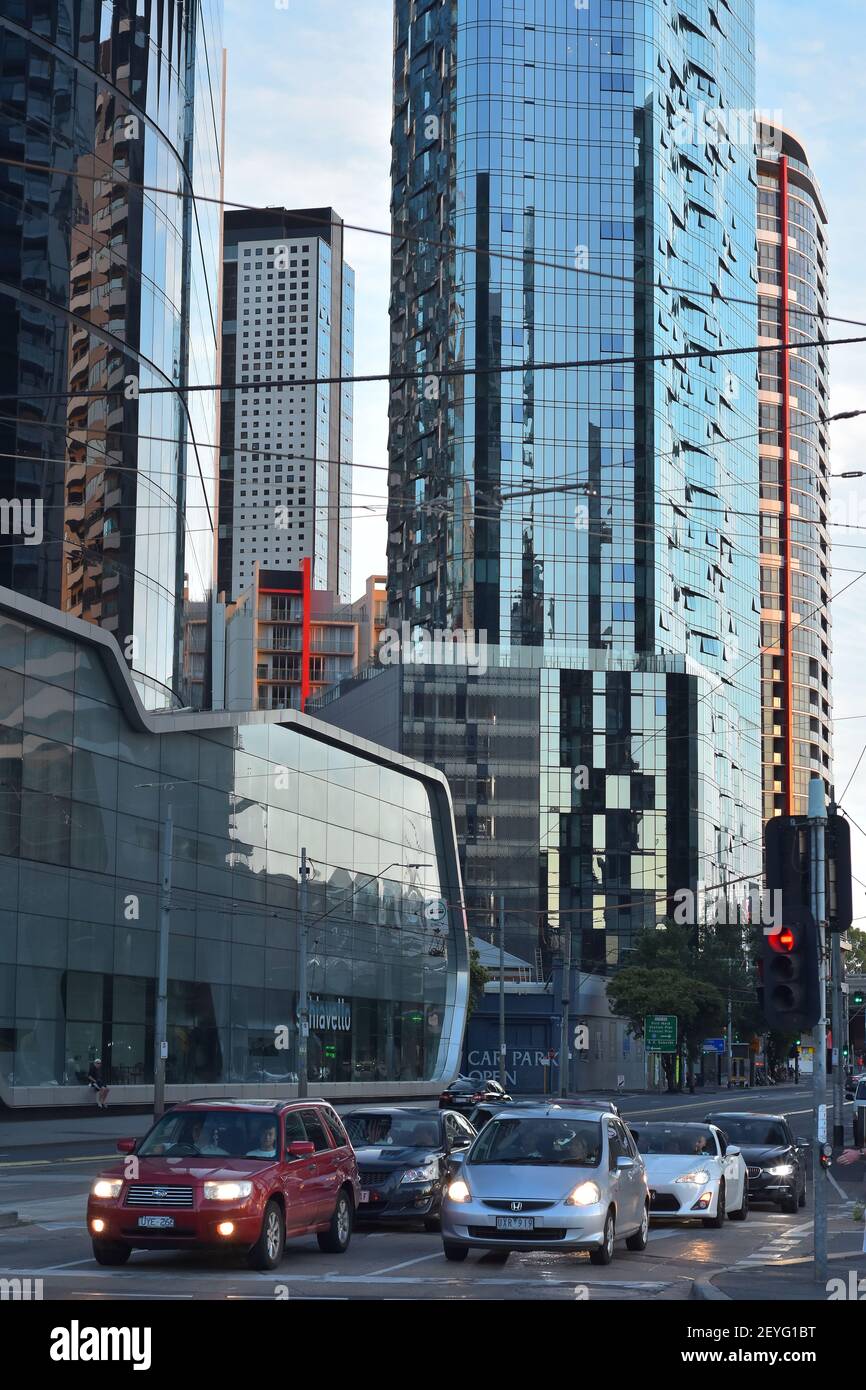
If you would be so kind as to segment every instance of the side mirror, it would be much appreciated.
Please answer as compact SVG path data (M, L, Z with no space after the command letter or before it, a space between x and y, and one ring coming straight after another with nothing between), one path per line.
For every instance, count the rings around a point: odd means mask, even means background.
M725 1156L739 1156L741 1152L739 1147L729 1144L725 1150Z
M287 1153L290 1158L301 1158L310 1156L315 1153L315 1147L313 1143L309 1141L293 1141L288 1146Z
M631 1169L634 1165L634 1160L630 1157L621 1155L617 1159L616 1166L617 1170L624 1169Z
M134 1152L137 1141L132 1138L122 1138L117 1141L116 1146L118 1152L122 1153L129 1154Z

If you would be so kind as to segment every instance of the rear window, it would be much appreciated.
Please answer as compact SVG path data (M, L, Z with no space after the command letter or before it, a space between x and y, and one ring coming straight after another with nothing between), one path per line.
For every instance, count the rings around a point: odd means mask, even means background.
M858 1101L862 1101L866 1100L866 1079L859 1081L857 1088L855 1099Z

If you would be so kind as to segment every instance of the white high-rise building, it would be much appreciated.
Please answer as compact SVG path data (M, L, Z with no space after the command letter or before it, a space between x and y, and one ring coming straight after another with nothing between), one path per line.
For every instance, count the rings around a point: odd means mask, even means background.
M237 390L223 392L221 418L218 589L235 598L252 584L256 563L271 570L298 571L304 559L311 559L313 588L333 590L342 601L349 601L351 547L352 386L339 380L352 374L354 335L354 272L343 260L343 224L331 208L298 210L268 209L225 213L224 242L222 382L237 382Z

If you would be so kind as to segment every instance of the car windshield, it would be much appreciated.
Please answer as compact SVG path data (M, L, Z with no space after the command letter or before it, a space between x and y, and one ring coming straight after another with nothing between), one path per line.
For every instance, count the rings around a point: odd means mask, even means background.
M276 1159L279 1118L273 1114L257 1114L248 1112L198 1111L173 1111L165 1115L147 1136L138 1150L141 1157L223 1157L261 1159Z
M718 1156L715 1139L709 1127L696 1129L683 1125L650 1124L645 1127L632 1129L632 1133L640 1152L644 1154L663 1155L705 1155Z
M385 1147L436 1147L440 1143L438 1114L425 1114L421 1111L411 1114L348 1114L343 1117L352 1145L356 1148L368 1146Z
M739 1144L759 1146L785 1147L790 1143L784 1127L780 1122L758 1117L745 1117L721 1115L712 1120L724 1133L729 1140Z
M491 1119L469 1152L468 1161L472 1164L494 1164L550 1166L598 1167L600 1160L602 1144L601 1127L599 1121L562 1118L519 1118L511 1116Z

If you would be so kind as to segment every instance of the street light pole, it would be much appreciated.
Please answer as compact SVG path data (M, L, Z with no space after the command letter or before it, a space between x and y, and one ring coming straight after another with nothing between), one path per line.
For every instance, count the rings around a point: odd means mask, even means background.
M560 1058L559 1074L560 1084L560 1096L564 1098L568 1096L569 1082L569 1035L571 956L571 926L569 921L560 928L563 934L562 962L561 1011Z
M299 895L299 922L298 945L299 954L298 977L298 1098L306 1098L308 1094L308 1053L309 1019L307 980L308 934L307 925L307 883L309 871L306 847L301 849Z
M828 1180L822 1160L824 1145L827 1141L826 1068L827 1019L826 1015L827 983L825 944L826 909L825 894L825 872L826 803L823 780L819 777L812 777L809 784L808 811L810 823L810 879L812 912L817 928L818 969L820 1018L813 1032L813 1083L814 1133L813 1156L814 1214L814 1279L826 1287L828 1272Z
M170 904L172 864L173 829L172 806L168 805L163 825L161 849L161 877L160 922L158 945L157 984L154 1038L154 1120L159 1119L165 1111L165 1080L167 1049L167 981L170 928Z

